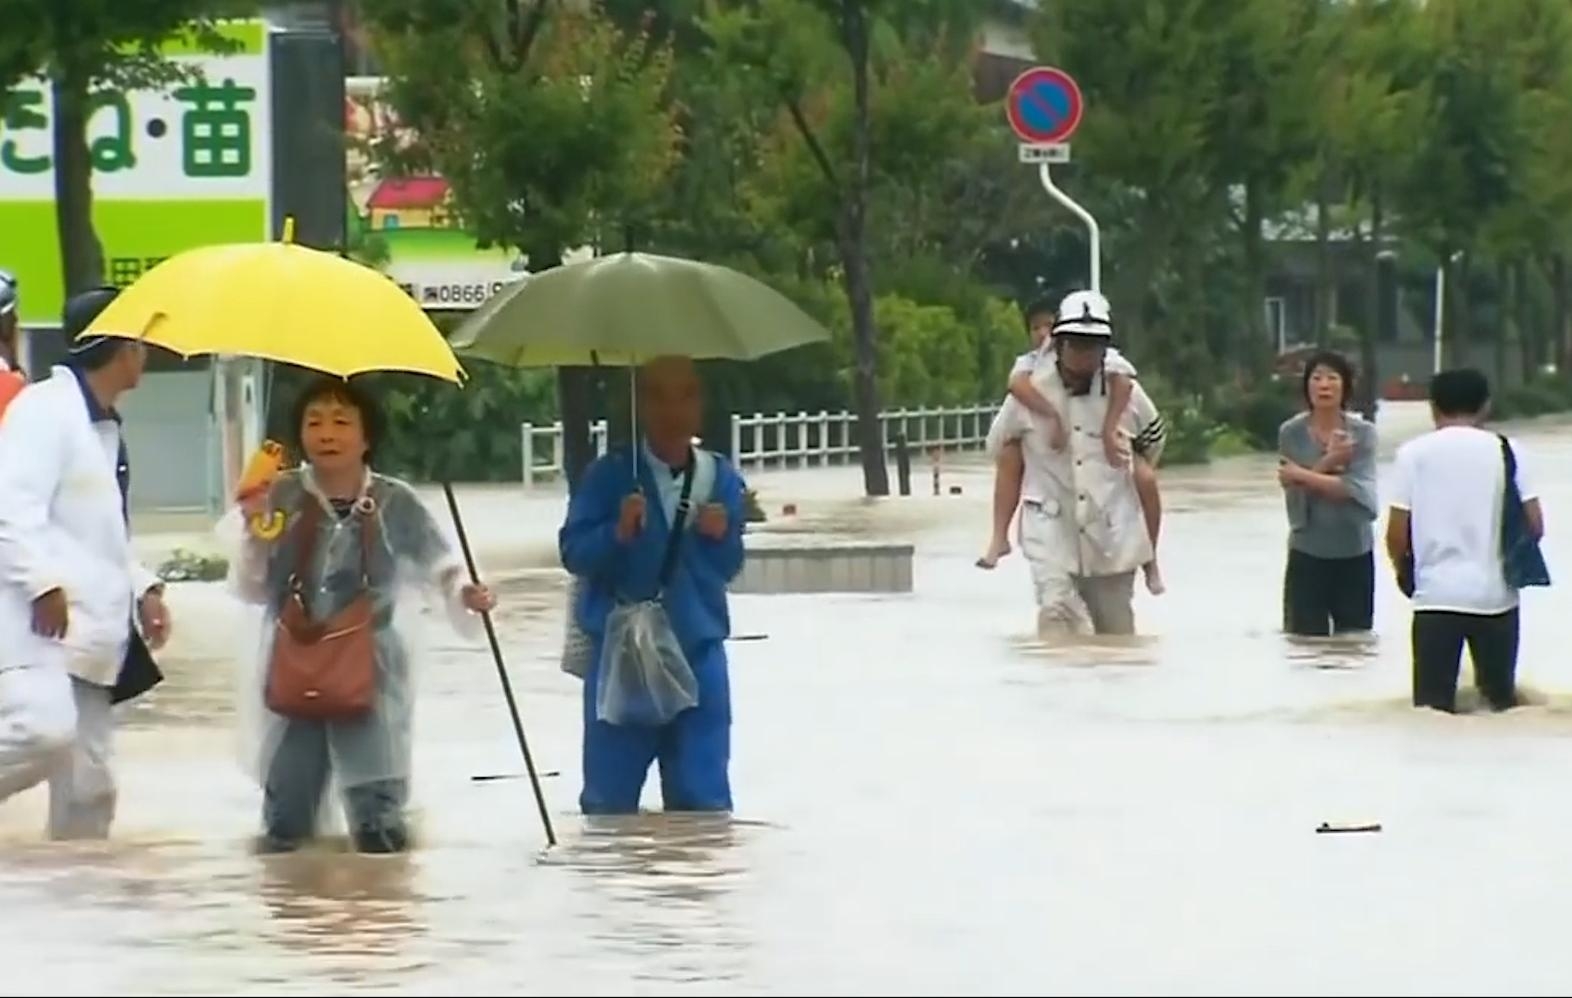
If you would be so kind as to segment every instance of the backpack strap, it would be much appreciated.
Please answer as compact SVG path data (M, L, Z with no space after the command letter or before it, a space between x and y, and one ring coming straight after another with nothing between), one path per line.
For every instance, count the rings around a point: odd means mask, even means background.
M658 581L660 589L664 590L674 572L678 555L692 503L691 499L697 464L697 454L690 449L689 461L683 475L682 489L672 522Z

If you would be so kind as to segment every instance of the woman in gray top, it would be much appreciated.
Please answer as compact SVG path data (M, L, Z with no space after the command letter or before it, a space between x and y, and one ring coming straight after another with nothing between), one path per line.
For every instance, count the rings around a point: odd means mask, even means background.
M1353 389L1354 373L1348 361L1338 353L1325 351L1310 357L1304 369L1302 388L1307 410L1282 423L1279 433L1280 464L1277 478L1284 490L1290 532L1283 598L1285 631L1298 635L1318 636L1372 630L1374 594L1373 525L1379 510L1375 470L1377 435L1373 424L1346 410Z

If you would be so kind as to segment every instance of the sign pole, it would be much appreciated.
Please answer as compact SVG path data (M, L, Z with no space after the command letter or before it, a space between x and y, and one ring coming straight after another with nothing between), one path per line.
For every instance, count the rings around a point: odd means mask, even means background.
M1084 102L1079 87L1070 75L1056 68L1039 66L1024 71L1011 83L1005 103L1008 122L1021 142L1021 162L1038 165L1041 183L1049 195L1087 226L1089 237L1089 290L1101 292L1100 231L1095 217L1056 185L1051 174L1051 164L1069 162L1069 139L1079 126L1084 110Z
M1043 161L1039 167L1042 185L1049 195L1079 218L1087 226L1089 238L1089 272L1090 290L1101 292L1100 271L1100 230L1095 217L1056 185L1051 176L1051 164Z

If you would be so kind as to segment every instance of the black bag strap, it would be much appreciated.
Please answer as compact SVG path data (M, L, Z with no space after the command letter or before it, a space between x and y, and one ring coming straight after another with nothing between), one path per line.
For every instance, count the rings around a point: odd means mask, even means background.
M669 583L676 566L676 562L691 506L691 496L696 471L697 455L690 449L689 460L683 475L681 493L670 528L670 532L659 576L658 585L662 591Z
M1505 492L1509 498L1517 494L1516 479L1517 464L1514 452L1506 436L1501 434L1497 434L1504 459L1505 467Z

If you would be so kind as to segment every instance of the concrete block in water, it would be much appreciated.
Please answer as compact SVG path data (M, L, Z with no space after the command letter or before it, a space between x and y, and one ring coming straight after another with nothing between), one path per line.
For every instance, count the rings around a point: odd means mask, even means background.
M749 538L744 572L731 585L731 592L743 594L912 592L914 545L901 543L761 540Z

